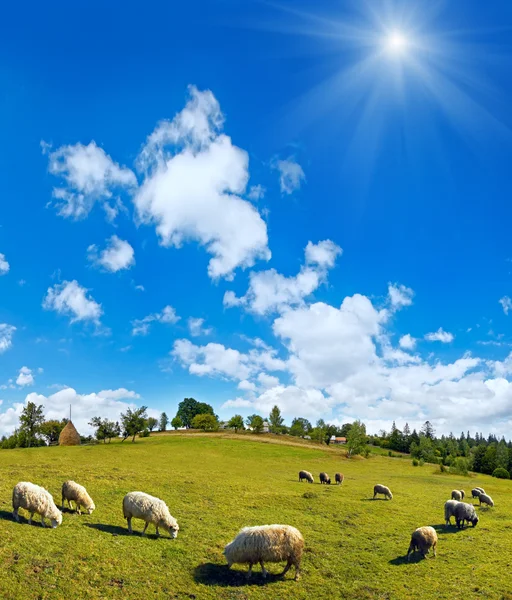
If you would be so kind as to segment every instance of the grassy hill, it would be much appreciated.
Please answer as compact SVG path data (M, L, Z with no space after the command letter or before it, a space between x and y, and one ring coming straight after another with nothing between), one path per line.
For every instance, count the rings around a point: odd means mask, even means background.
M254 599L305 598L385 599L406 598L512 598L512 583L509 576L512 559L512 483L482 476L467 478L435 473L435 466L413 467L408 459L376 456L367 460L346 460L339 449L322 449L303 444L262 443L248 436L166 435L130 442L84 447L0 451L0 598L198 598ZM265 586L257 566L249 584L245 580L246 565L227 570L221 551L243 526L284 522L299 527L306 540L302 580L294 583L291 571L285 580L272 577ZM20 479L46 486L60 505L60 486L68 478L86 485L98 508L89 516L65 513L62 526L54 530L33 526L12 521L11 490ZM149 537L128 536L122 513L123 494L140 489L164 499L181 526L178 539L156 538L151 525ZM453 488L469 491L480 484L496 501L493 509L477 509L481 520L478 526L460 531L444 528L443 506ZM403 559L413 530L422 525L435 525L439 535L438 558L408 562ZM298 483L297 474L300 469L310 470L317 480L320 471L345 473L343 487ZM375 483L387 484L395 495L393 501L370 501ZM268 569L276 574L283 565L269 565ZM140 532L144 523L134 520L135 529Z

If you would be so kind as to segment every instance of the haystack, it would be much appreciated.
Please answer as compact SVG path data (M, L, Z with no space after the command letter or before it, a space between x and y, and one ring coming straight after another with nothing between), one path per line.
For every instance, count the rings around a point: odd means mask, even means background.
M80 445L81 442L79 434L72 422L69 420L61 432L59 438L59 446L67 446Z

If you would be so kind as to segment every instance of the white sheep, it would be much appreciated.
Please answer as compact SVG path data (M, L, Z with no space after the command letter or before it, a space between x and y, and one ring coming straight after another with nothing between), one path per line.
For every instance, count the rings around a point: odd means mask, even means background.
M465 495L465 492L462 490L453 490L451 494L451 498L454 500L460 501L464 499Z
M477 487L472 490L472 497L474 498L478 498L480 494L485 494L485 490L483 488Z
M444 508L445 520L446 526L452 525L451 524L451 517L456 515L455 514L455 507L460 503L456 500L449 500L445 503Z
M456 524L459 529L464 527L464 521L471 522L474 528L476 526L479 520L473 505L468 503L458 502L454 509L454 515L456 520Z
M436 557L436 548L438 539L437 534L434 528L430 526L425 526L417 529L412 533L410 545L407 554L408 561L410 560L410 556L416 549L420 551L424 558L431 548L433 549L433 556Z
M76 510L79 515L81 514L80 508L83 507L90 515L95 508L95 504L84 487L73 481L69 480L64 483L62 487L62 509L64 509L64 501L67 500L69 508L72 509L71 501L74 501L76 505Z
M234 540L225 546L224 553L229 567L235 563L249 563L247 578L251 577L253 564L260 563L264 579L268 574L264 566L264 562L288 562L280 576L284 576L293 564L295 568L295 580L300 579L300 564L304 546L304 540L302 534L295 528L291 526L274 524L261 526L243 528L238 534Z
M484 493L482 493L479 495L480 507L482 504L483 503L491 507L495 506L494 505L494 503L491 497L488 495Z
M373 500L377 496L375 495L380 494L384 495L387 499L392 500L393 496L389 488L386 486L379 484L378 484L374 486L374 493Z
M14 487L12 496L13 510L13 517L19 523L19 518L18 514L20 507L26 510L30 513L29 524L32 524L32 519L35 513L41 515L41 525L45 527L45 518L49 519L51 523L51 527L55 528L62 523L62 514L55 504L52 495L44 488L29 482L20 482Z
M167 506L164 501L143 492L137 491L126 494L123 500L123 511L124 517L127 521L129 533L133 533L131 522L131 518L139 518L145 521L145 525L142 534L144 536L149 523L155 524L156 534L159 535L159 526L168 531L171 538L176 538L179 530L178 522L171 515Z
M299 482L301 482L304 478L307 482L311 483L314 483L314 479L311 473L307 471L303 470L299 471Z

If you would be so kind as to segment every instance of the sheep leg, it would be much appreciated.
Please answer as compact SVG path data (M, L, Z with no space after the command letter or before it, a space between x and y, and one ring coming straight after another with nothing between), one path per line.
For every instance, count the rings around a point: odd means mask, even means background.
M45 517L41 516L41 524L43 528L46 527L45 523L44 518Z
M13 510L13 518L17 521L15 522L19 522L18 508L17 508Z
M131 535L133 533L131 521L132 517L127 517L127 520L128 530Z
M436 549L437 543L436 541L433 545L433 556L436 557Z
M300 564L299 562L295 562L294 564L295 568L295 578L294 576L295 581L298 581L300 578Z
M263 560L261 560L259 561L262 569L262 574L263 578L266 578L268 574L268 573L264 566Z
M30 512L30 516L28 522L29 525L32 525L32 520L34 515L33 511L31 514Z
M64 509L64 504L65 500L64 496L62 496L61 507L62 512Z
M156 535L159 536L160 536L159 532L159 528L157 524L156 529Z
M79 514L77 515L81 515L80 505L79 503L75 501L76 507L76 512Z
M246 576L247 579L251 578L252 572L253 563L251 562L249 562L249 568L247 573Z
M144 528L142 532L142 536L145 536L145 533L149 524L149 522L145 522L145 524Z
M287 563L284 569L280 575L281 577L285 576L288 571L290 568L292 564L292 560L288 558Z

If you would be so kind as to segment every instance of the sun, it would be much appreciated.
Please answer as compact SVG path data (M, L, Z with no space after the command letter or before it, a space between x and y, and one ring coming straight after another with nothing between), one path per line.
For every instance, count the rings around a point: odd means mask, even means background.
M387 36L385 40L385 46L388 51L393 54L398 55L403 54L409 45L409 41L406 35L399 31L394 31Z

